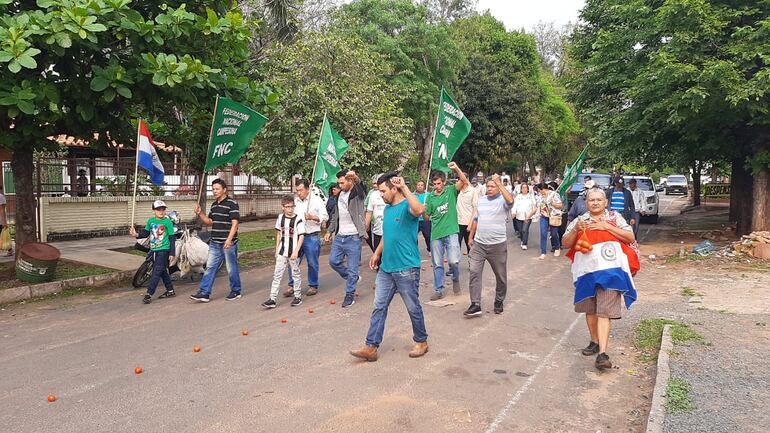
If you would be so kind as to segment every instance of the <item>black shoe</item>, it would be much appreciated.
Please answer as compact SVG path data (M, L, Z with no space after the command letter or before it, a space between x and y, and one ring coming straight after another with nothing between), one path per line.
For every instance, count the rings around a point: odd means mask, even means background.
M268 300L262 303L261 306L267 309L272 309L277 307L277 305L276 301L272 299L268 299Z
M294 297L294 298L291 303L292 308L293 307L298 306L302 304L302 299L299 297Z
M148 304L151 303L152 299L152 296L148 294L145 294L143 298L143 302L144 304Z
M207 303L210 301L210 296L202 293L200 291L195 294L190 296L191 299L198 302Z
M159 299L161 299L173 297L175 296L175 291L173 290L168 290L159 296Z
M226 298L227 301L231 301L236 300L241 298L242 296L240 292L231 291Z
M344 300L342 304L342 308L347 308L355 304L355 298L354 294L346 294Z
M600 370L605 369L610 369L612 368L612 364L607 354L605 353L600 353L597 357L595 363L595 367Z
M482 311L479 303L471 303L470 307L462 314L467 317L480 316L482 313Z
M495 301L494 304L494 313L497 314L501 314L503 311L503 301Z
M453 275L451 270L447 270L449 271L446 271L445 275L448 277L451 277Z
M598 353L599 351L599 347L598 343L591 341L587 347L581 350L582 355L587 356L591 356Z

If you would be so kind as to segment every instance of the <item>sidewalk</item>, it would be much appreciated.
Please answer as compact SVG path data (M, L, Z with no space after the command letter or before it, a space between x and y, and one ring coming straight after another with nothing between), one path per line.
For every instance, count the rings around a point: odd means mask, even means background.
M60 250L62 259L124 271L137 269L145 259L141 256L123 253L111 250L129 247L133 245L131 238L127 236L120 236L96 238L69 241L55 242L50 244ZM254 221L245 222L239 225L239 232L244 233L273 228L275 219L262 219ZM0 257L0 263L13 262L15 257L4 257Z

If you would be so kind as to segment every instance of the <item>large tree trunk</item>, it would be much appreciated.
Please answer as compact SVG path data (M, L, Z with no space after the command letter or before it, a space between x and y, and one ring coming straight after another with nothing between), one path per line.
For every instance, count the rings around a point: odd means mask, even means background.
M732 160L730 198L730 221L736 222L736 233L738 236L751 232L752 214L753 188L753 180L751 174L745 169L745 157L738 157Z
M764 167L761 171L753 176L753 204L751 224L752 231L766 231L770 230L770 169Z
M16 193L16 236L17 254L23 245L37 241L36 230L36 205L34 193L33 178L34 163L33 162L33 153L32 148L23 148L14 150L12 158L12 168Z
M693 173L692 177L693 183L693 189L692 191L693 199L692 201L694 206L701 206L701 165L700 161L695 161L693 164Z

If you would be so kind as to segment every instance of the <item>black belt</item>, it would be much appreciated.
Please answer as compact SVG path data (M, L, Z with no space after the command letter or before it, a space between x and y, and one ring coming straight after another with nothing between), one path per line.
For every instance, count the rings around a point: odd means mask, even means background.
M320 234L320 232L316 232L312 233L306 233L305 236L319 236Z

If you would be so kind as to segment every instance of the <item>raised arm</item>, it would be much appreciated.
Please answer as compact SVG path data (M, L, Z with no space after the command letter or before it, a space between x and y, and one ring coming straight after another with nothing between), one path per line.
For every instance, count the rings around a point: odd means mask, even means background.
M458 192L463 190L469 183L468 179L456 163L452 161L448 163L447 167L451 169L458 175L458 182L454 185Z

